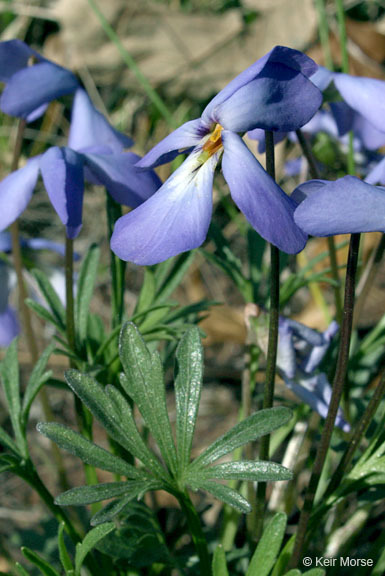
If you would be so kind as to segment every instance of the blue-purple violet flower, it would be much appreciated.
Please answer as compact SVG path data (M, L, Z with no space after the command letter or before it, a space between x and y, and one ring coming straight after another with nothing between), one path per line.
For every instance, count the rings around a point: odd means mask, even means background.
M7 176L0 184L0 230L7 228L26 208L31 198L40 172L51 203L66 228L68 238L75 238L81 230L84 186L84 179L93 184L104 185L113 198L119 203L135 207L151 196L159 187L161 183L154 171L144 172L136 168L135 163L140 159L137 154L122 151L133 143L130 139L113 128L99 111L95 109L85 91L79 88L75 95L72 111L72 118L67 148L52 147L43 154L29 159L25 166Z
M278 46L231 81L206 107L201 118L187 122L155 146L137 165L142 168L149 168L168 162L181 153L190 153L186 160L151 198L133 211L118 220L111 241L111 249L122 259L145 265L155 264L179 253L196 248L204 242L211 219L213 178L216 166L222 156L222 171L233 199L250 223L261 236L287 253L296 253L302 250L306 242L306 235L294 224L293 215L296 205L264 170L239 135L257 127L265 130L278 131L296 130L308 122L322 104L322 94L308 78L317 70L316 64L305 55L295 50Z

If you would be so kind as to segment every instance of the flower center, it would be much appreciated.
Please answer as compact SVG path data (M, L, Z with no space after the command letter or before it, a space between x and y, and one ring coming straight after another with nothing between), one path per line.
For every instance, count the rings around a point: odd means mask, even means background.
M208 154L208 158L215 154L222 146L221 133L223 129L220 124L216 124L215 128L201 149Z

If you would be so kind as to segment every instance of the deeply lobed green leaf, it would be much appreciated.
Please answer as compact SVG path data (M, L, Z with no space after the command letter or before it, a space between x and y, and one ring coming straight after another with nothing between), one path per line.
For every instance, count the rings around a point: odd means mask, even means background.
M94 528L86 534L84 540L76 545L75 564L75 575L80 576L80 570L87 555L104 537L115 529L115 523L105 523L105 524L98 526Z
M282 513L276 513L264 530L263 534L252 557L247 571L245 576L268 576L278 556L284 536L287 522L286 514Z
M251 510L251 506L247 500L240 494L228 486L214 481L210 479L199 479L191 480L188 483L191 489L195 491L202 490L211 494L217 499L222 501L242 513L249 513Z
M143 486L143 481L133 480L128 481L110 482L87 486L81 486L70 489L56 497L55 503L61 506L82 506L109 499L123 496L134 491Z
M286 480L291 480L293 475L291 471L281 465L272 462L258 461L235 461L231 462L226 462L218 465L192 471L187 477L187 481L191 479L196 482L198 478L206 480L211 479L218 479L223 480L228 479L263 482Z
M119 351L126 378L120 380L125 389L126 393L131 397L138 407L153 437L157 443L164 459L171 472L175 475L177 456L167 409L162 364L158 353L150 354L141 335L135 325L128 322L123 328L120 337Z
M87 374L82 374L75 370L70 370L66 372L65 377L68 384L84 403L95 417L103 426L108 433L115 441L148 466L155 475L165 477L165 472L148 449L143 450L143 441L138 439L139 434L134 423L131 411L126 400L120 395L111 391L109 387L106 389L91 376ZM119 402L120 407L116 408Z
M221 457L250 442L273 431L286 423L292 417L292 413L290 409L285 407L276 407L269 409L265 409L253 414L239 423L223 435L205 450L194 460L190 466L191 470L203 467L215 461Z
M38 431L72 454L79 457L85 463L113 473L125 476L132 479L140 479L144 480L148 478L147 474L124 461L124 460L91 442L83 436L61 424L55 423L39 423L37 426Z
M178 373L175 380L176 414L176 433L179 471L181 475L189 463L193 438L200 400L202 383L203 369L203 351L198 328L193 328L186 332L179 345L176 353L176 357L178 364Z

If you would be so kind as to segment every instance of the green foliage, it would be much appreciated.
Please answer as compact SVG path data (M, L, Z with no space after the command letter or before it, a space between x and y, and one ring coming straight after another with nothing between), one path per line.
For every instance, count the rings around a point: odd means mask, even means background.
M187 486L195 490L205 490L242 512L250 512L250 506L243 496L224 484L216 482L230 479L265 482L291 479L292 473L278 464L268 462L238 461L212 465L219 458L285 424L291 418L291 412L287 408L279 407L259 412L244 420L216 441L191 463L190 456L202 385L203 355L198 329L194 327L187 331L180 343L176 354L177 364L175 387L177 418L176 435L177 445L175 445L167 409L162 366L158 352L151 353L134 324L128 322L121 331L119 351L124 373L120 380L125 396L117 387L111 386L104 387L89 375L72 370L66 374L67 382L115 441L142 463L142 467L135 467L64 426L52 423L38 425L38 430L66 450L79 457L86 463L125 477L124 481L77 487L58 496L56 502L61 505L83 505L108 499L116 498L92 518L93 525L110 520L118 514L135 498L141 498L146 491L164 489L177 497L182 497ZM130 400L137 405L147 427L158 447L162 461L143 441L134 420Z
M14 439L0 427L0 444L7 448L16 459L9 460L8 464L14 467L18 459L21 461L28 458L29 453L27 443L26 434L26 430L30 409L34 399L42 387L50 377L52 373L45 370L49 358L54 348L53 344L47 347L36 364L27 383L23 397L21 398L19 375L19 366L17 354L17 340L14 340L8 348L5 356L0 366L0 377L3 388L8 411L10 417L14 435ZM3 460L3 466L0 470L5 470Z
M75 563L75 576L80 576L80 570L87 555L99 542L113 530L115 529L115 525L112 523L105 523L105 524L98 526L89 531L82 542L77 544L76 548Z
M76 432L60 424L54 423L40 423L37 427L38 431L48 437L62 448L82 459L85 463L116 474L125 476L132 479L140 479L144 481L147 479L146 474L120 458L104 449L94 444L83 436Z
M177 371L175 382L176 411L177 415L176 428L176 438L178 450L178 456L179 474L183 475L185 469L188 465L190 461L190 455L200 399L203 374L203 349L200 340L198 329L191 329L186 335L179 345L176 353Z
M245 576L268 576L278 556L285 532L287 520L286 515L282 513L277 513L266 527L255 551L252 557L247 571Z
M250 442L255 440L260 437L268 434L285 424L290 420L292 414L289 408L283 407L278 407L259 411L244 419L217 440L200 454L191 465L191 470L198 466L202 467L214 462L223 456Z
M66 320L65 319L65 309L55 289L53 288L49 279L41 270L35 269L32 273L42 294L42 295L48 306L48 310L44 308L30 299L27 300L28 305L38 314L43 317L43 319L49 320L61 333L65 333Z
M90 248L81 266L77 283L77 291L75 305L75 322L77 339L80 345L84 345L84 341L87 336L87 330L89 314L89 309L91 300L94 290L100 254L100 250L96 245L90 246Z
M174 564L164 540L164 536L162 530L154 513L146 506L139 502L129 502L121 512L115 531L111 532L98 544L97 548L102 552L109 555L115 559L124 561L126 565L131 564L139 568L149 567L158 562L168 565Z
M64 569L67 576L74 576L74 568L70 557L68 553L64 539L64 523L59 524L58 537L58 544L60 561Z
M222 546L217 546L214 552L213 559L213 563L212 568L213 576L229 576L227 567L226 558L225 552Z
M45 576L60 576L60 574L51 566L52 565L35 552L29 549L30 548L23 547L21 551L26 559L39 568L39 571Z
M151 354L133 324L127 324L122 330L120 341L120 355L126 378L121 378L121 383L127 393L137 405L152 435L156 441L167 466L173 475L176 475L177 457L167 410L165 389L163 379L163 371L159 354L156 352Z

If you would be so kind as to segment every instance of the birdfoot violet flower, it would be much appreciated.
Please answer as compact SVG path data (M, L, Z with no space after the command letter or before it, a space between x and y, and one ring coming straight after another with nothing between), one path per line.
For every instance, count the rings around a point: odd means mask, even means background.
M130 152L123 152L123 148L133 144L129 138L115 130L93 106L86 93L80 89L76 93L73 106L71 126L68 141L69 147L52 147L42 155L30 159L25 166L7 176L0 184L0 231L4 229L17 219L27 206L32 196L40 172L50 200L66 229L68 238L75 238L81 230L84 184L85 179L94 184L104 185L117 202L133 207L137 206L157 190L161 183L154 171L143 172L134 167L140 156Z
M151 198L135 210L117 221L111 241L111 249L122 259L145 265L155 264L177 254L200 246L206 237L211 217L213 176L216 166L222 156L222 170L234 201L260 235L287 253L296 253L302 250L306 242L306 236L293 222L294 203L265 171L247 147L239 134L255 128L277 131L295 130L307 123L321 105L322 95L308 78L318 68L311 59L298 51L278 46L231 81L206 107L201 118L187 122L155 146L137 165L142 168L150 168L169 161L182 153L191 152L186 160Z

